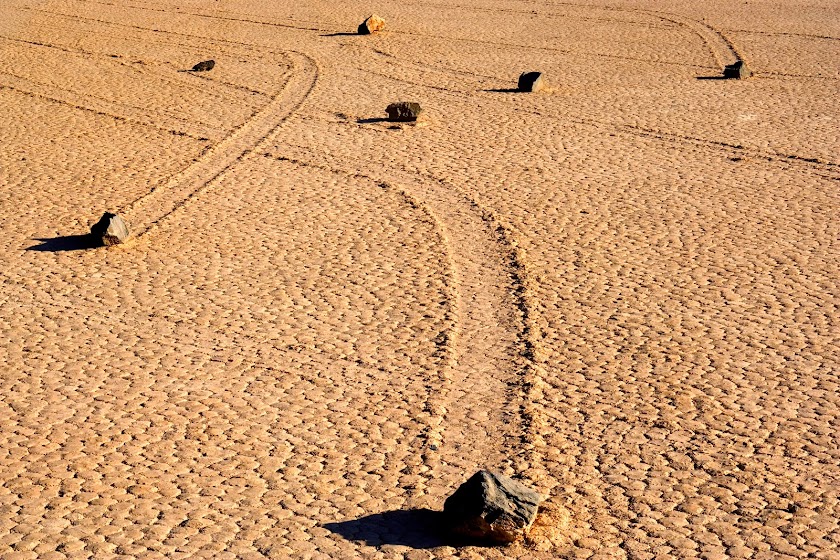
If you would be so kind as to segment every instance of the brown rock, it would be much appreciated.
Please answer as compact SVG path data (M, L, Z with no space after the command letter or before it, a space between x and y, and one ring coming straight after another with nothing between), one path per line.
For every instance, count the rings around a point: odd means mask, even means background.
M387 106L386 111L388 115L388 120L394 122L412 122L417 120L422 110L422 108L419 103L413 102L396 102Z
M385 25L385 21L377 15L372 15L359 25L358 30L358 34L371 34L378 31L384 29Z
M726 79L748 79L752 74L743 61L740 60L730 65L726 65L724 69L723 76Z
M91 235L95 238L101 241L102 245L109 246L120 244L126 241L130 234L128 226L120 216L112 213L105 212L98 222L91 227Z
M518 89L522 92L536 92L543 91L547 86L547 85L542 73L538 72L527 72L521 74L518 81Z
M200 72L209 71L213 69L215 65L215 60L206 60L208 61L203 61L196 64L192 67L191 71L196 72Z
M462 485L444 502L444 515L450 529L455 533L469 538L496 544L509 543L524 537L536 518L539 505L544 497L519 482L502 475L483 470L478 472Z

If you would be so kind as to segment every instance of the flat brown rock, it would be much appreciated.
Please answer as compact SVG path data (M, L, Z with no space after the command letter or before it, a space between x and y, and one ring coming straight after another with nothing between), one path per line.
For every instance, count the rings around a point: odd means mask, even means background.
M191 69L192 72L204 72L212 70L215 66L215 60L207 60L198 63L194 65Z

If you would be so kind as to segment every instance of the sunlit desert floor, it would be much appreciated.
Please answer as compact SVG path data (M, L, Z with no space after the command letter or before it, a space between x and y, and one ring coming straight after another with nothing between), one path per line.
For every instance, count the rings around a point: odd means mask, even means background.
M2 0L0 17L0 558L39 558L706 558L840 558L840 288L840 12L837 2L694 0L583 2L492 0L346 2L270 0ZM442 502L466 477L484 466L520 478L549 497L527 540L504 549L456 543L439 531ZM134 237L116 248L91 248L84 235L105 210L118 212L130 222ZM400 100L421 102L426 120L420 126L385 123L385 105ZM543 71L551 89L534 95L514 91L523 71ZM715 79L737 58L756 72L749 81ZM384 33L356 36L357 25L373 11L388 22ZM210 73L185 72L207 58L217 63Z

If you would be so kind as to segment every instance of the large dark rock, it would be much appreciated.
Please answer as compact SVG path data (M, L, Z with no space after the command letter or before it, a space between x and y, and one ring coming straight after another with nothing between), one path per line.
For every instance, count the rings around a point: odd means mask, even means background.
M105 212L98 222L91 227L91 235L105 246L110 246L120 244L126 241L130 234L128 226L120 216L112 213Z
M726 65L724 69L723 76L726 79L748 79L752 74L743 61L739 60L731 65Z
M497 544L513 542L524 536L530 528L536 518L539 505L543 500L543 496L519 482L502 475L483 470L478 472L462 485L444 502L444 515L450 530L459 535L486 542Z
M396 102L387 106L386 111L388 115L388 120L394 122L409 122L416 121L422 111L422 108L419 103L413 102Z
M192 67L191 71L196 72L200 72L209 71L213 69L215 65L215 60L206 60L208 61L203 61L196 64Z
M371 34L384 29L385 25L385 21L380 17L376 15L372 15L359 25L358 30L358 34Z
M527 72L521 74L518 81L518 89L522 92L538 92L544 90L547 86L546 82L541 72Z

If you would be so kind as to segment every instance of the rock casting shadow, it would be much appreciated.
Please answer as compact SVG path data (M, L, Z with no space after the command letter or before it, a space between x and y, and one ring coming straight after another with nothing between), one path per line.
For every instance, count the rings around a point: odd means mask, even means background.
M57 252L66 251L83 250L95 248L101 245L94 236L88 234L84 235L74 235L62 236L51 238L35 238L40 244L29 247L27 250L34 251L40 251Z
M456 544L442 529L444 522L442 513L426 509L412 509L410 510L393 510L367 516L353 520L323 524L322 527L348 540L361 542L369 546L394 545L406 546L416 549L425 549Z

